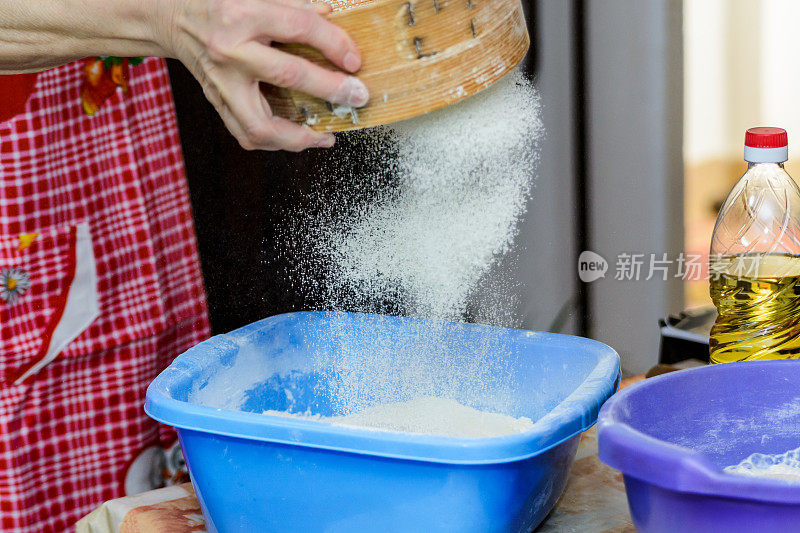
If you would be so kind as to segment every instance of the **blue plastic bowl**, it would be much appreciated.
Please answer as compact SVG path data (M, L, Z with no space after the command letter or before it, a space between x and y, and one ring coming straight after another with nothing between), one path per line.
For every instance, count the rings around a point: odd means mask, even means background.
M509 436L470 439L369 430L260 414L269 409L304 411L306 407L321 415L338 412L321 379L336 379L336 375L314 366L320 351L359 354L394 341L397 357L406 357L405 349L425 322L413 319L346 313L303 312L272 317L201 343L176 359L148 388L145 410L154 419L176 427L209 531L232 532L325 531L360 532L425 531L472 532L529 531L543 520L562 492L582 432L594 424L601 405L617 389L620 359L612 349L591 339L465 324L442 324L437 349L452 351L450 360L482 347L500 347L508 364L482 371L498 373L511 393L502 403L508 415L529 417L536 422L530 431ZM193 403L212 383L242 405L239 411ZM490 392L471 394L457 399L478 408L498 404ZM220 386L240 358L253 370Z
M600 460L623 472L633 522L639 532L800 532L800 486L769 479L746 477L724 473L723 467L737 464L753 453L778 454L800 447L800 361L770 361L724 364L676 372L643 381L616 394L601 410L598 424Z

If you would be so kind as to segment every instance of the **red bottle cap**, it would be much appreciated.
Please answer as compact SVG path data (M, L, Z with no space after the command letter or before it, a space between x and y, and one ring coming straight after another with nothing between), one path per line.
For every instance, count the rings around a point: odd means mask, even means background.
M752 148L780 148L788 146L788 137L787 132L783 128L771 127L755 127L747 130L745 137L745 146Z

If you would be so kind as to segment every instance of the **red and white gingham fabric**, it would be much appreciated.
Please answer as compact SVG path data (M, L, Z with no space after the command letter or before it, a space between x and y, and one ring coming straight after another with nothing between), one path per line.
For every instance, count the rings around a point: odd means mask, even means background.
M20 244L18 236L0 235L0 257L12 259L0 261L0 265L7 267L14 267L26 272L43 271L48 273L46 280L40 276L38 282L32 285L22 298L13 306L0 303L0 339L2 343L2 366L5 372L0 377L0 383L7 381L14 381L14 375L18 374L21 368L33 362L42 345L42 339L48 326L53 320L58 308L58 300L64 296L71 280L69 275L74 262L70 252L74 244L74 232L72 228L68 228L47 232L39 236L30 248L21 253L17 250Z
M68 531L76 520L104 501L122 495L127 467L143 449L174 437L143 414L145 387L177 354L209 336L205 298L168 76L162 60L150 59L131 69L129 94L116 93L95 116L86 116L80 105L82 65L75 63L40 74L24 113L0 124L0 267L19 267L30 275L31 287L12 306L0 299L0 531ZM5 378L41 350L42 334L68 282L65 272L72 252L70 237L82 222L89 225L96 263L101 315L51 363L23 384L17 385ZM40 233L31 246L19 250L19 234Z

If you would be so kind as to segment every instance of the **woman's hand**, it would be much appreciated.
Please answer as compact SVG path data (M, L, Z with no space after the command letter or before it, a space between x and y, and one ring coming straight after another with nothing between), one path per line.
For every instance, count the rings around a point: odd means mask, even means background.
M325 69L297 56L270 47L271 42L307 44L317 49L334 64L349 72L356 72L361 66L361 56L353 40L340 28L325 18L332 8L323 4L309 4L299 0L175 0L171 2L156 2L154 26L160 28L161 45L169 55L182 61L200 82L209 101L214 105L229 129L245 149L284 150L299 151L309 147L331 147L334 143L333 134L320 132L273 115L259 88L259 82L298 90L334 103L356 107L365 106L369 97L366 87L355 77Z
M360 53L351 38L342 29L325 19L331 8L323 4L309 4L301 0L58 0L0 0L0 74L10 74L47 69L82 57L107 55L124 57L147 56L173 57L181 60L201 83L207 97L219 112L229 129L245 149L284 149L297 151L310 147L328 147L334 143L334 137L274 116L259 89L260 82L296 89L338 104L359 107L365 105L369 97L366 87L354 77L324 69L296 56L271 48L271 42L307 44L320 50L332 63L349 72L356 72L361 66Z

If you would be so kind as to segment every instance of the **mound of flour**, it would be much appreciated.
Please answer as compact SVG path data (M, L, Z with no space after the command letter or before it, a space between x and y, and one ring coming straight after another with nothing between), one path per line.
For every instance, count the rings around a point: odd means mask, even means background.
M725 473L754 477L758 477L769 478L779 480L794 484L800 484L800 447L781 454L769 455L757 453L751 455L740 463L736 465L729 466L724 469Z
M262 414L319 421L339 425L388 431L445 436L459 438L470 438L493 437L518 433L526 431L533 427L533 422L527 417L515 418L504 414L486 412L465 406L452 399L431 397L422 397L408 401L381 404L344 416L323 417L318 415L289 413L284 411L269 410Z

